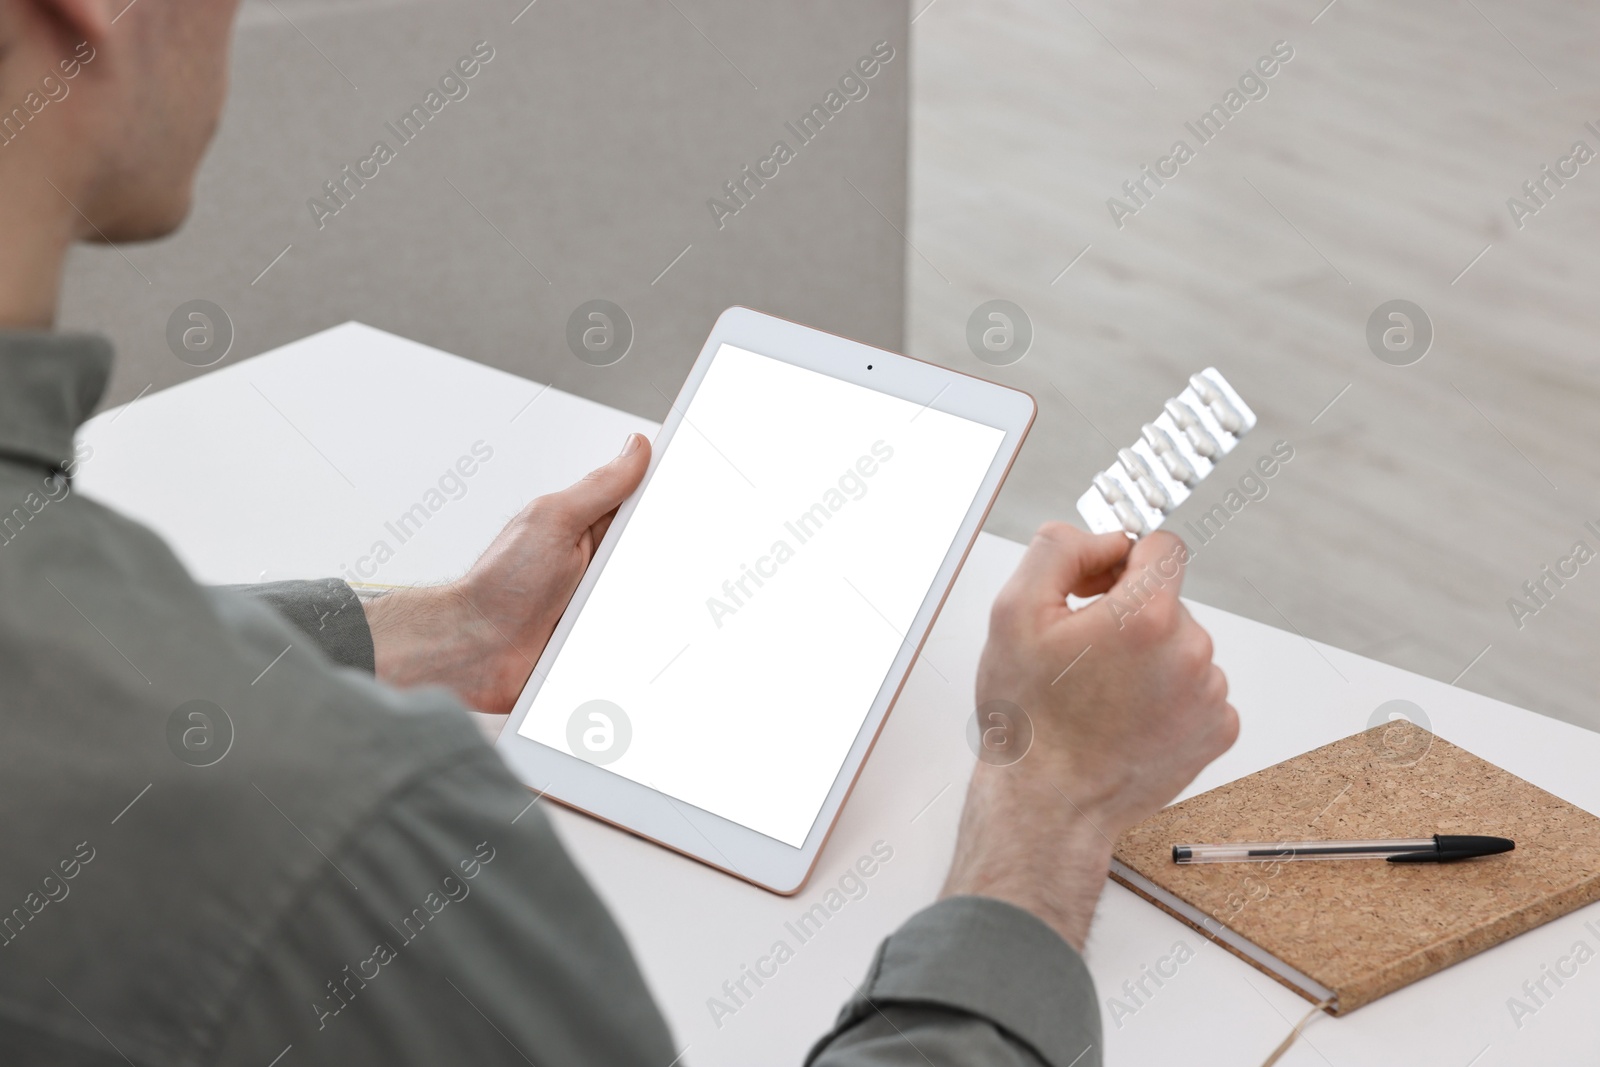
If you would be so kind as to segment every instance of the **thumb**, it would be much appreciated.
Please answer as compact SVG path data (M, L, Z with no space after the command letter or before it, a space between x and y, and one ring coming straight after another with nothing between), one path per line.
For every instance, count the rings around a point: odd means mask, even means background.
M620 454L606 465L596 469L566 489L553 495L561 514L570 520L575 532L587 529L616 509L639 485L648 466L651 452L648 440L642 434L629 434Z
M1152 589L1161 591L1175 600L1181 590L1184 574L1189 557L1187 546L1180 538L1166 531L1157 531L1139 540L1130 551L1124 572L1112 591L1113 595L1140 593L1147 596Z
M1039 528L1007 587L1029 600L1046 595L1053 603L1064 601L1067 595L1084 590L1090 580L1115 568L1129 554L1129 539L1121 532L1093 535L1061 522L1047 522Z

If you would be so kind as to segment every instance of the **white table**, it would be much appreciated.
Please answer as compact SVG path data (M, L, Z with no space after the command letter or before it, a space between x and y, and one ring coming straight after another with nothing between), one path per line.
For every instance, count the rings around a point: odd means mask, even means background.
M352 322L103 414L82 430L95 452L82 468L81 489L156 528L202 581L216 583L341 574L456 461L480 440L495 449L460 497L441 506L373 580L399 584L440 580L461 572L510 515L532 496L562 487L613 456L628 431L654 432L650 422ZM877 940L934 897L948 859L972 756L962 736L989 602L1023 549L1014 542L981 536L809 885L796 898L779 898L584 817L552 807L559 831L625 929L682 1047L696 1065L796 1064L861 976ZM1600 735L1210 608L1190 605L1213 636L1244 726L1238 744L1191 787L1203 790L1364 728L1377 705L1401 697L1422 706L1437 733L1591 811L1600 812ZM1581 938L1600 949L1582 923L1600 918L1598 905L1518 938L1341 1019L1318 1018L1282 1064L1407 1065L1595 1064L1600 1056L1600 961L1588 964L1518 1029L1506 1001ZM1176 1063L1258 1064L1306 1008L1305 1002L1116 885L1103 896L1086 954L1101 994L1108 1062L1119 1066ZM813 938L799 945L786 928L881 839L894 856ZM1181 939L1198 953L1137 1014L1114 1025L1105 1001ZM782 937L796 954L718 1028L707 1002Z

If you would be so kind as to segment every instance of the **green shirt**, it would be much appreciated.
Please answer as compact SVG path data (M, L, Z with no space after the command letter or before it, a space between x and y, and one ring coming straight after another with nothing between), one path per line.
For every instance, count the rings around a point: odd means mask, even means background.
M619 930L560 844L541 808L506 769L452 697L440 690L395 691L372 680L372 640L360 605L343 582L278 583L241 591L199 587L157 535L74 491L69 474L96 457L74 452L73 433L101 398L112 359L99 337L0 332L0 899L0 1058L7 1064L97 1065L504 1064L670 1066L680 1054ZM818 1067L920 1063L1099 1065L1100 1024L1091 981L1078 954L1035 917L1000 902L967 896L930 905L881 945L866 980L807 1058Z

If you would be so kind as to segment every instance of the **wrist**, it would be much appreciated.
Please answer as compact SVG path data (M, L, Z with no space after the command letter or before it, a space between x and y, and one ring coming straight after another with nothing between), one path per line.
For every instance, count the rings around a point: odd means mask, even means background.
M1093 913L1108 873L1115 831L1098 825L1073 797L1043 775L979 764L970 786L954 860L941 896L974 895L999 899L1034 914L1081 952L1086 939Z
M447 687L471 707L490 712L501 707L503 685L498 675L499 657L487 653L494 636L484 633L488 626L454 584L399 589L368 601L364 605L373 641L375 677L400 689L432 684Z

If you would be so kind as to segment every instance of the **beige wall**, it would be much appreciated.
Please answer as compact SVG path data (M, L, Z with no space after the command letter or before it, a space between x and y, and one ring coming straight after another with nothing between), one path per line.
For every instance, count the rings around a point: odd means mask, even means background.
M752 5L726 0L541 0L517 17L524 0L405 1L246 2L235 41L234 86L221 130L201 176L195 213L180 235L156 245L124 250L83 249L71 259L61 325L107 332L121 352L108 404L200 374L169 352L165 328L174 308L191 299L208 299L226 310L237 336L225 365L352 318L642 414L661 418L718 311L739 302L895 349L902 339L909 62L906 7L892 0L818 0ZM589 367L568 351L565 323L577 305L599 297L623 306L636 328L632 352L614 367ZM895 56L805 147L787 129L881 40ZM408 145L386 130L482 40L495 55ZM344 167L368 156L382 138L396 156L319 229L306 202ZM720 228L706 201L783 139L796 156Z

